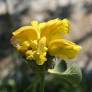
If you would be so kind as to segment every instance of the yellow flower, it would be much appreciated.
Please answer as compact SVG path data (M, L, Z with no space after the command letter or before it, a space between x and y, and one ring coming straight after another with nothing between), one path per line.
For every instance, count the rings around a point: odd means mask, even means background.
M58 19L54 19L47 22L40 23L36 21L33 21L30 26L25 26L20 28L14 32L13 33L13 37L12 35L11 41L14 47L16 47L18 51L22 53L26 58L26 59L30 60L34 60L38 65L43 65L47 60L46 56L48 51L48 53L49 55L62 58L63 59L71 59L75 57L77 55L81 48L78 44L77 46L76 44L65 39L64 40L64 35L69 33L70 31L70 25L68 20L67 19L63 19L63 20L56 18Z

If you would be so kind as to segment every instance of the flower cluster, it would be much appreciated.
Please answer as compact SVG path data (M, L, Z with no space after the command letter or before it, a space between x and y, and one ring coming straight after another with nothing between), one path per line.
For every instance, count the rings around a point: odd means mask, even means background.
M12 35L11 41L14 47L16 47L17 50L25 56L27 60L33 60L39 65L43 65L47 60L46 56L47 54L47 53L52 56L59 57L63 59L71 59L75 57L77 55L81 48L79 45L77 45L74 43L65 39L64 40L64 35L69 33L70 31L70 25L68 20L67 19L63 19L63 20L56 18L58 19L49 20L51 21L45 22L40 23L36 21L34 21L30 24L32 25L26 26L24 26L20 28L14 32L13 33L13 37Z

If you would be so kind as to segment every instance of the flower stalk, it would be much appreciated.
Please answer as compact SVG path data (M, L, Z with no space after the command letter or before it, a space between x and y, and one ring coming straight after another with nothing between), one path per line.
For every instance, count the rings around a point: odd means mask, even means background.
M43 69L41 72L40 70L39 76L40 80L39 85L39 92L44 92L45 84L45 71Z

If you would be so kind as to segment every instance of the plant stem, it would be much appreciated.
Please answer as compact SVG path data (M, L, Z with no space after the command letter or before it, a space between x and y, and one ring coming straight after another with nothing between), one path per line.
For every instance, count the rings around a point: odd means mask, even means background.
M30 89L30 92L36 92L37 82L38 82L37 79L37 75L35 75L33 81L32 79L31 86L30 84L28 88L23 91L25 92L29 92Z
M36 81L38 79L33 80L31 88L31 91L29 92L36 92Z
M40 83L39 92L44 92L45 80L45 74L43 70L40 74Z

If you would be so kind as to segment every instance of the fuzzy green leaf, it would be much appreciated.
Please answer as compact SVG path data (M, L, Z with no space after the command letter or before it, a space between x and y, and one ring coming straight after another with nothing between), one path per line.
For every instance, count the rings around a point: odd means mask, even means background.
M60 63L57 65L56 65L54 69L49 69L48 72L56 75L59 77L66 79L67 81L73 84L77 84L81 82L80 81L82 80L82 74L80 69L78 65L74 63L75 64L70 64L64 72L62 72L62 64ZM64 64L65 66L65 63Z

